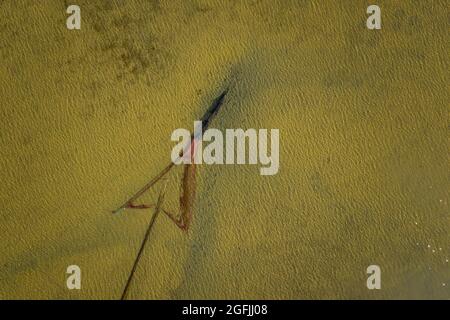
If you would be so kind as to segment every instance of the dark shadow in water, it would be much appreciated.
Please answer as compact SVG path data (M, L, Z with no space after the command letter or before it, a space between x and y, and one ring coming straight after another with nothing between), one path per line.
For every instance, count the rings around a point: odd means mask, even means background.
M195 226L191 231L191 243L189 252L183 264L183 275L179 286L170 292L172 299L184 299L193 298L190 292L196 287L204 287L205 272L208 272L206 264L207 259L217 250L216 243L218 240L217 217L211 213L215 210L211 210L220 200L220 196L215 187L219 183L221 178L220 171L226 168L225 166L218 167L217 170L213 170L207 166L200 167L199 173L204 179L198 179L201 183L197 186L201 188L196 197L196 201L194 209L195 213L194 222ZM228 76L229 92L219 117L217 117L211 127L223 130L226 128L239 128L243 125L236 120L248 115L244 107L252 101L261 91L261 84L255 83L254 79L258 77L254 59L249 59L234 66Z

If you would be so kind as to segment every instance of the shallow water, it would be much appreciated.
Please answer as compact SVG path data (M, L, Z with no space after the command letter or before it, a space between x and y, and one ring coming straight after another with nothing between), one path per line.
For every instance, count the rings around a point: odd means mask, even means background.
M170 162L172 130L182 127L190 129L225 85L231 88L219 115L210 126L217 128L280 128L280 172L274 176L260 176L259 165L199 166L193 226L185 235L167 217L159 216L130 290L130 298L273 298L277 299L348 298L449 298L450 276L449 220L448 129L448 42L449 12L445 1L376 1L382 9L382 31L368 31L365 26L367 1L167 1L78 1L82 11L82 30L69 32L65 25L65 4L60 1L2 1L0 5L0 96L1 100L0 163L0 298L119 299L152 211L127 211L114 216L110 213ZM82 269L82 291L66 289L66 268L73 263ZM166 207L176 208L181 169L171 171ZM382 269L382 290L368 290L366 268L375 263ZM141 200L154 203L158 187Z

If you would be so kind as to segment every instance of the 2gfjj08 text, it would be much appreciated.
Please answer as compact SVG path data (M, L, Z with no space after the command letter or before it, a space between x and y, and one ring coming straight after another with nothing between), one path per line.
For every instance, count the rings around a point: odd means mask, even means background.
M267 315L269 311L268 310L268 306L264 304L228 304L219 306L201 306L190 304L187 306L183 306L182 311L182 315L193 315L208 316L212 318L219 315L222 316L230 316L234 315L251 317L256 316Z

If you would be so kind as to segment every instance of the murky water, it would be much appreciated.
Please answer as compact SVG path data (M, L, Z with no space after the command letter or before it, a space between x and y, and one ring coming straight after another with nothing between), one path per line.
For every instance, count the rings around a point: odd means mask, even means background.
M260 176L259 165L199 166L194 220L188 235L181 232L166 216L159 216L130 290L130 298L449 298L450 283L448 142L449 16L447 1L376 1L382 9L382 31L370 31L365 28L367 1L269 1L78 1L82 11L82 30L67 31L65 5L62 1L2 1L0 5L0 117L0 235L0 298L119 298L152 211L128 211L116 216L109 214L170 162L172 130L182 127L190 129L225 85L232 87L219 115L210 126L217 128L280 128L280 172L274 176ZM382 291L366 289L366 268L375 263L382 269ZM66 289L66 268L73 263L82 269L82 291ZM176 208L181 168L170 174L166 207ZM155 202L159 188L142 198L142 202Z

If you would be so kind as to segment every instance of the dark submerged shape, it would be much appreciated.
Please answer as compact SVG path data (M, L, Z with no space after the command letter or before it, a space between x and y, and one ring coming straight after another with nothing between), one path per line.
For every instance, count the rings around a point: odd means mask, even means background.
M218 112L223 103L225 97L228 92L228 88L221 93L221 95L216 98L212 103L201 119L203 130L207 129L211 121L215 116Z

